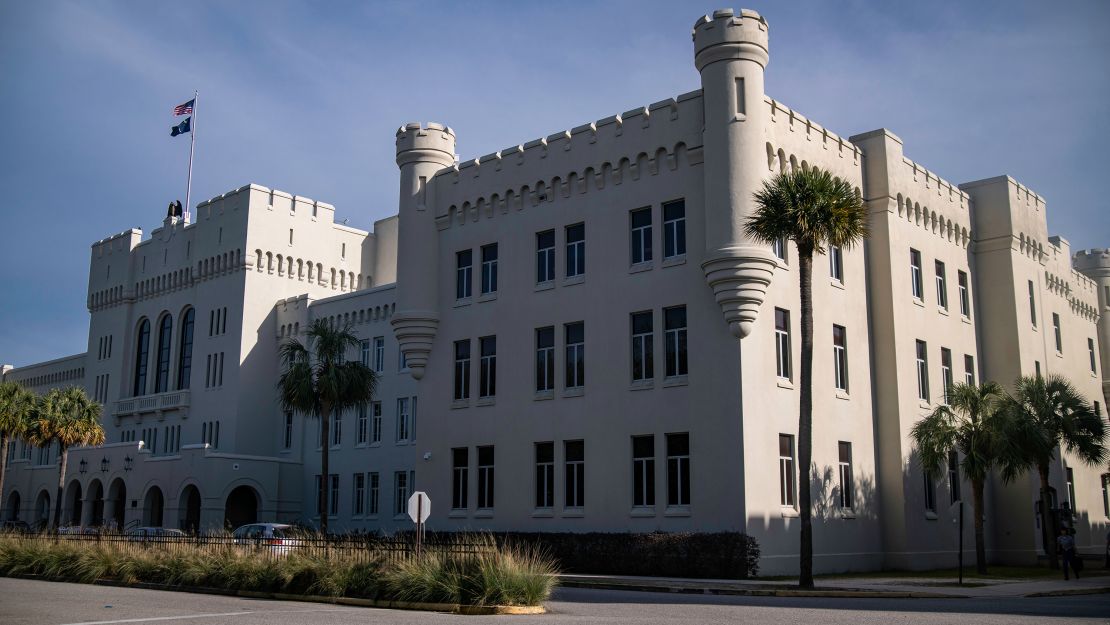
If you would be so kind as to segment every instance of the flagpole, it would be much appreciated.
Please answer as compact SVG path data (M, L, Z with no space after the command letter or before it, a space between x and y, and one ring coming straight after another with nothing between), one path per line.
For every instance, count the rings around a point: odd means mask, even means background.
M197 116L197 100L198 92L194 91L193 107L190 134L190 151L188 169L187 192L183 218L187 222L191 214L191 191L192 171L195 143L196 130L197 126L196 122Z

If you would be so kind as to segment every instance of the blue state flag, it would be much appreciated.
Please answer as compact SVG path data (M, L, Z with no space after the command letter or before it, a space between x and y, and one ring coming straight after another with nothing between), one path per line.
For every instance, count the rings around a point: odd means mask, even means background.
M172 127L171 128L171 137L174 137L183 134L191 132L191 117L187 117L184 121Z

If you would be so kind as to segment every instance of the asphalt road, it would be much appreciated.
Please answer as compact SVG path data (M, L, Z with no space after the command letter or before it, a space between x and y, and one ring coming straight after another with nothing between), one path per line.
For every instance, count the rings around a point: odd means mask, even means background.
M947 599L856 599L733 597L571 589L560 589L548 604L549 615L478 617L325 605L321 604L244 599L231 597L0 578L0 624L9 625L102 625L154 623L160 625L291 625L309 622L314 625L482 623L515 621L523 625L543 623L610 623L663 624L752 623L769 624L804 623L864 625L875 623L959 623L963 625L987 624L1110 623L1110 595L1099 595L1005 600Z

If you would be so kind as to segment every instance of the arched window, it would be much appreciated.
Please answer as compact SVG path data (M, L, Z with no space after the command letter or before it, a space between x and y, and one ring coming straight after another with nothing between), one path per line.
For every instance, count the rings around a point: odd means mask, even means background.
M177 389L188 389L190 385L195 309L190 307L183 316L179 343L179 357L177 383Z
M172 320L171 315L167 314L162 317L158 338L158 343L156 367L155 393L160 393L168 391L169 373L171 349L172 329Z
M147 381L147 372L150 331L150 325L149 320L143 319L138 329L136 358L135 359L135 371L133 387L133 396L139 396L145 394Z

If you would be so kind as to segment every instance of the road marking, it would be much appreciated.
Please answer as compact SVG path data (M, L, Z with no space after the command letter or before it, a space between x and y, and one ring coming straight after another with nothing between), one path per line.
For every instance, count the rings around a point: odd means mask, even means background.
M254 614L258 614L272 611L236 611L238 612L216 613L210 613L187 615L156 617L139 618L112 620L71 623L64 625L110 625L128 623L138 623L160 621L194 619L225 616L230 616ZM350 609L336 609L331 609L280 611L284 613L297 612L318 612L351 611Z

